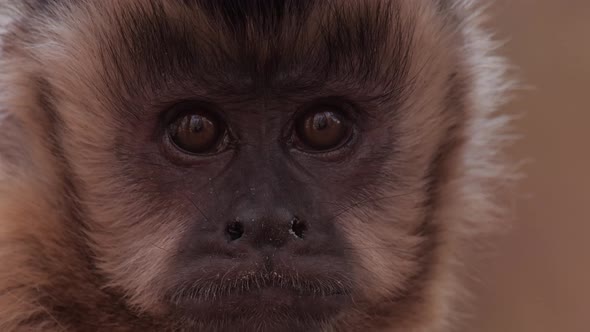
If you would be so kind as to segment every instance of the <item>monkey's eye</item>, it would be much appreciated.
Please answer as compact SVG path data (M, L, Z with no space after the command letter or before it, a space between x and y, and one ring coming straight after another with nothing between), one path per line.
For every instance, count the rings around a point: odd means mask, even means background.
M305 147L317 151L325 151L334 149L340 147L348 141L352 134L352 127L348 118L343 114L337 110L329 107L321 107L323 108L306 113L296 121L296 134Z
M219 148L225 129L221 122L210 112L198 110L200 111L189 111L181 113L168 127L168 134L175 145L186 152L197 154L204 154L214 152Z

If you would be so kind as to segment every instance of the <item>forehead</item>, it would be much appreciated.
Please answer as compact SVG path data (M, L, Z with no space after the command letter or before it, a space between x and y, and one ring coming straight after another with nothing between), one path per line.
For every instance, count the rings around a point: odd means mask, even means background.
M147 82L158 81L169 75L197 78L205 85L241 84L256 87L275 87L284 83L295 87L299 81L309 84L331 81L382 81L385 77L392 85L402 80L407 71L416 30L415 1L357 0L328 1L324 0L121 0L87 1L40 1L37 10L45 13L60 25L68 21L67 28L72 36L62 42L74 50L72 56L80 56L83 49L94 57L100 55L100 65L113 67L108 70L125 72L127 77L136 77Z

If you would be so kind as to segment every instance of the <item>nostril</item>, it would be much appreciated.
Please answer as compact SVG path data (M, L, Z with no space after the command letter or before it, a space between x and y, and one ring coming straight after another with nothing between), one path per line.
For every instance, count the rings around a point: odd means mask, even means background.
M296 217L292 219L291 224L291 228L290 233L294 235L296 237L302 239L304 238L304 235L307 230L307 225Z
M243 224L239 221L234 221L227 226L226 231L227 234L230 240L230 241L234 241L242 237L242 236L244 232L244 228Z

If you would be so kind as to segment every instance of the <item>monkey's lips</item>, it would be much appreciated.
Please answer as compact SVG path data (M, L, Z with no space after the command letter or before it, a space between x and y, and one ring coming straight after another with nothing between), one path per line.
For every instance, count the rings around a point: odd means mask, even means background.
M272 315L289 316L293 318L312 318L321 319L338 313L348 301L349 297L343 294L333 294L321 296L303 295L288 289L276 287L270 287L248 292L219 296L209 300L203 300L187 298L179 302L181 311L188 312L192 315L204 316L209 319L217 317L232 318L268 316Z
M212 319L232 317L234 319L265 316L290 317L294 319L325 319L338 313L351 301L351 286L330 275L320 275L313 273L274 270L269 272L227 272L223 274L211 276L177 292L167 300L174 305L177 312L203 319Z

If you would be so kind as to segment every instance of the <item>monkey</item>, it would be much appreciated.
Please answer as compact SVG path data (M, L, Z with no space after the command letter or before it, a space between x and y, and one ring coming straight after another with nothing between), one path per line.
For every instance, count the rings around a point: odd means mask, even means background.
M498 113L509 88L504 60L495 54L493 40L482 26L478 1L444 0L3 0L0 5L2 28L0 63L0 331L339 331L436 332L451 331L457 322L464 258L500 219L502 208L496 191L505 182L504 133L511 119Z

